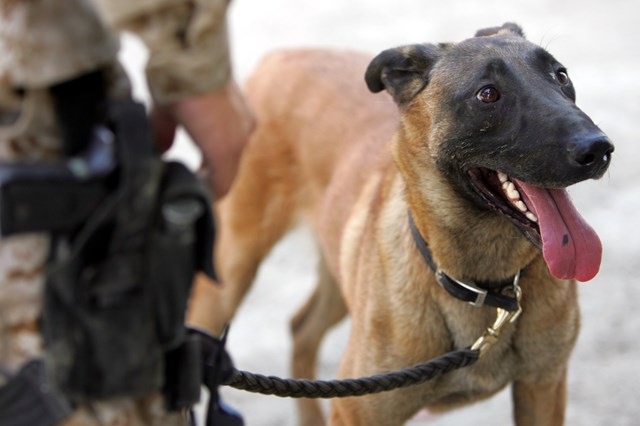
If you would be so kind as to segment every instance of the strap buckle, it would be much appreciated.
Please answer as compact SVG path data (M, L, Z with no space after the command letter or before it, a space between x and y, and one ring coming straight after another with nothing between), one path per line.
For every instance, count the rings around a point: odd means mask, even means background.
M452 281L460 287L474 294L475 298L474 300L469 300L468 303L476 307L480 307L484 305L488 292L488 291L479 287L472 283L462 281L452 277L446 274L439 269L436 273L436 277L438 282L442 287L446 289L444 282L446 280Z

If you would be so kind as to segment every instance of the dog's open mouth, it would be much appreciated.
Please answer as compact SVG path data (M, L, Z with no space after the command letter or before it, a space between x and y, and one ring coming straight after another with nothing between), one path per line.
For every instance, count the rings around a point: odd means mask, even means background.
M601 243L597 235L575 209L565 189L551 189L534 186L511 177L504 173L484 168L472 168L468 173L475 188L489 206L514 222L527 236L531 241L542 249L544 258L551 273L556 277L562 279L576 279L584 282L592 279L598 272L601 260L602 248Z

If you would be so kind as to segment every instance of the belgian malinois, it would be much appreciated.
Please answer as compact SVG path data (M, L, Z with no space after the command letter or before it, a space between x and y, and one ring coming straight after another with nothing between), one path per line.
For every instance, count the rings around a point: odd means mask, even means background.
M495 319L495 308L473 306L451 296L438 282L438 273L496 295L520 274L522 312L517 321L506 326L497 342L473 365L421 385L371 396L333 400L329 423L335 425L399 425L423 408L439 412L488 397L512 383L515 421L519 425L562 425L565 410L567 363L580 327L575 280L589 280L598 272L602 247L596 234L575 210L564 188L578 182L603 176L610 162L614 146L592 120L575 105L575 91L566 69L548 51L527 41L516 24L478 31L475 37L456 44L419 44L386 50L373 59L356 52L307 50L272 53L248 81L247 92L260 123L244 155L238 177L228 196L219 203L220 232L216 254L222 286L198 286L191 313L192 322L216 329L231 317L251 283L260 262L279 238L301 217L311 221L321 251L317 289L291 322L294 338L293 375L313 379L317 350L323 334L349 312L352 318L350 338L340 366L340 377L359 377L407 367L472 344ZM321 411L313 400L300 401L300 423L306 425L323 423ZM416 242L421 239L428 248L432 264L426 263Z

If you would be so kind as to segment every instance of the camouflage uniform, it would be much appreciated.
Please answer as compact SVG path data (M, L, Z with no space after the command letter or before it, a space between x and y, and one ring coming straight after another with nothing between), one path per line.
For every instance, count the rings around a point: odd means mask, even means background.
M193 95L203 94L221 87L229 80L231 72L229 60L226 21L227 0L96 0L103 15L110 24L117 28L135 33L141 37L150 52L150 56L146 71L147 79L152 96L157 103L163 104Z
M48 87L99 68L107 68L109 72L109 94L113 97L129 97L129 84L116 60L118 41L108 26L137 33L147 45L150 54L147 70L148 83L154 100L161 104L192 95L207 93L226 84L231 74L228 55L225 19L227 0L99 0L95 6L90 0L0 0L0 161L50 161L59 157L61 145ZM9 371L17 371L25 361L40 354L43 349L36 321L40 315L44 267L48 252L48 236L40 234L14 236L0 241L0 367ZM72 425L165 425L184 424L184 419L178 415L166 415L160 397L152 395L142 400L125 399L95 403L90 407L80 407L65 424Z

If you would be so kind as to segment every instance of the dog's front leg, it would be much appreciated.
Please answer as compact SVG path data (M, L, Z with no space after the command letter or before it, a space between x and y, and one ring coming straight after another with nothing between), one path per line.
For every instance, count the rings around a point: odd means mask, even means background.
M563 425L566 402L566 369L559 374L558 380L554 381L528 381L522 380L514 382L513 387L514 413L515 421L517 426L550 426Z

